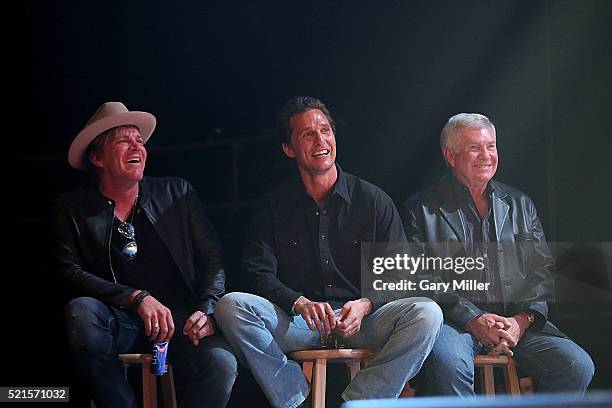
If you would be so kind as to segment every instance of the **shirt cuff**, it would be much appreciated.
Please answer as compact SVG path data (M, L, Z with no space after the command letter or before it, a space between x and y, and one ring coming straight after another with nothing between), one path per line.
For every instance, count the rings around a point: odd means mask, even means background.
M470 322L481 316L482 316L482 312L481 314L477 314L467 320L464 324L464 330L468 331L469 332L468 326Z

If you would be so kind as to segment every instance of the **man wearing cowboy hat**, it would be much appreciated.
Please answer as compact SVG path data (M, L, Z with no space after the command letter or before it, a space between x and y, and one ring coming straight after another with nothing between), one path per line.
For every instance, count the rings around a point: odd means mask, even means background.
M236 375L236 360L225 340L216 330L213 316L215 304L224 291L224 273L220 249L213 229L194 190L186 180L175 178L151 178L143 176L147 155L145 144L155 128L156 118L149 113L128 110L121 102L107 102L100 107L73 141L68 152L68 161L72 167L93 172L95 182L60 196L54 203L54 232L53 255L62 280L74 298L65 308L70 352L80 377L88 384L98 407L134 407L136 403L134 393L125 379L124 370L117 354L133 352L150 352L152 343L170 342L168 358L173 367L179 405L183 407L221 407L227 404Z

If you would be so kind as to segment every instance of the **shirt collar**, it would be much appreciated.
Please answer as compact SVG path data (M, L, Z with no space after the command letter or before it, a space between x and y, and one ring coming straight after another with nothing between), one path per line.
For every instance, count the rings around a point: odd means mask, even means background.
M452 190L455 195L461 198L466 199L471 197L471 195L468 188L464 185L451 173L449 173L449 177ZM488 198L491 199L492 195L495 190L495 188L491 180L487 183L487 187L485 188L485 192Z
M345 200L347 204L351 204L351 197L349 192L348 183L348 176L341 168L337 163L336 165L338 176L337 180L332 190L332 194L336 194Z
M336 167L338 175L336 182L332 188L328 197L328 198L334 195L340 196L347 204L351 204L351 199L349 191L347 175L336 162ZM311 198L306 191L303 183L301 179L298 175L290 185L290 195L295 203L304 199L311 199Z

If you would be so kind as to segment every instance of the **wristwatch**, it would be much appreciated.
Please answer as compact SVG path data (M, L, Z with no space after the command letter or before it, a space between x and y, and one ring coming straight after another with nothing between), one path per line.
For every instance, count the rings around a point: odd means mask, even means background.
M531 311L527 311L526 314L528 321L530 325L534 323L535 321L535 316L533 312Z

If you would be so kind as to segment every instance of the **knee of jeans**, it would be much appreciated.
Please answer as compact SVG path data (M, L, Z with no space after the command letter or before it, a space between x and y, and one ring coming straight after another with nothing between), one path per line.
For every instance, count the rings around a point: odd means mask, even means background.
M219 348L212 350L212 366L214 375L220 378L236 378L238 371L238 364L235 356L230 350Z
M437 373L442 378L453 379L460 373L464 376L470 378L474 378L474 367L472 355L464 352L457 348L449 347L449 343L436 341L427 359L430 365L434 365Z
M586 351L580 349L580 352L577 352L572 365L572 370L576 378L576 382L584 384L586 386L590 383L594 375L595 371L595 367L593 362L591 358Z
M415 302L414 305L419 319L420 319L429 327L433 329L440 329L443 323L443 313L439 305L435 302L426 298L423 298L422 301Z
M93 344L98 336L100 330L108 330L107 323L102 320L102 313L107 306L99 300L88 297L80 297L70 301L65 308L65 316L66 328L68 332L68 339L72 345L87 346Z
M215 320L222 328L227 325L231 324L231 322L235 320L234 317L238 309L243 305L245 298L248 294L240 292L232 292L225 295L216 303L215 308Z

